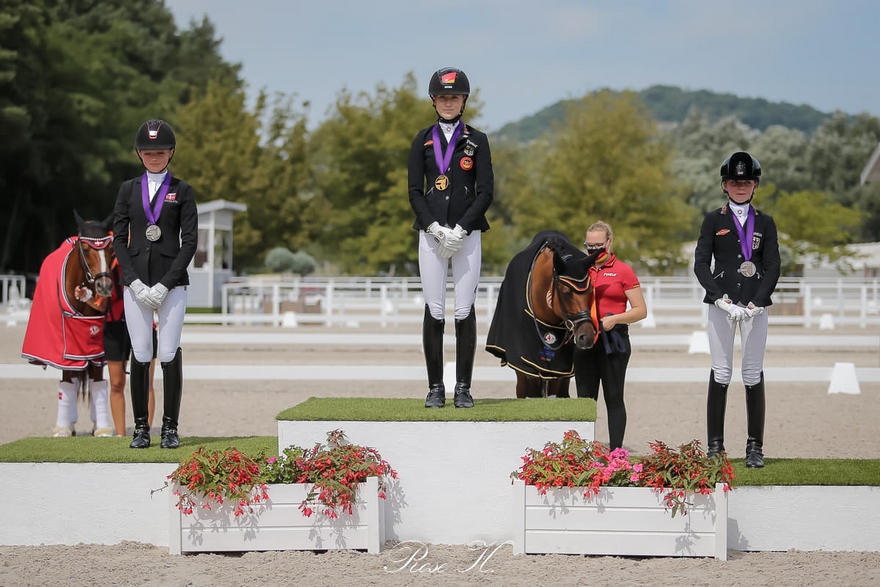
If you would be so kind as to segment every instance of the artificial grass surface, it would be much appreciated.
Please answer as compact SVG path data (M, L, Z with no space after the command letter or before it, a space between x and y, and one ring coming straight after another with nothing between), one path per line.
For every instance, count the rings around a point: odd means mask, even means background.
M158 441L148 449L138 450L129 448L130 438L104 438L82 437L66 438L30 437L0 446L0 462L123 463L177 463L185 459L200 446L220 450L233 447L244 453L255 456L261 454L274 455L278 453L278 442L275 436L251 436L247 437L181 437L181 448L174 450L159 449ZM809 485L844 486L880 486L880 459L781 459L767 458L765 469L746 469L743 459L732 459L735 475L734 486ZM527 447L523 447L524 455Z
M95 438L89 437L54 438L50 437L30 437L0 445L0 462L117 463L179 463L204 444L207 448L220 450L233 447L246 454L257 455L264 451L267 455L278 455L278 438L271 436L230 437L187 437L183 436L179 449L172 450L159 448L160 438L153 438L153 444L147 449L129 449L130 437Z
M502 422L549 421L596 422L596 401L583 399L572 401L539 401L508 399L475 399L475 406L471 409L457 409L453 407L452 399L448 398L444 409L425 409L423 399L361 398L311 398L277 415L277 420L326 421L444 422Z

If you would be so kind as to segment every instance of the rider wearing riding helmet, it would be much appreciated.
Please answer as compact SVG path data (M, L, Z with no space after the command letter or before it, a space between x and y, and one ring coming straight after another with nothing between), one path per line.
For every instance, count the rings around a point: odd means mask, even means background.
M768 314L764 309L772 304L771 297L780 275L780 259L776 226L772 217L756 209L751 203L760 181L762 169L758 160L747 152L736 152L722 162L720 171L722 188L728 199L724 206L706 214L695 251L694 271L705 292L704 303L710 304L708 311L708 335L712 361L708 388L707 411L707 455L712 456L724 451L724 426L727 392L732 375L735 333L739 325L742 351L742 377L746 392L747 425L746 466L750 468L763 468L763 439L765 416L765 393L763 364L768 328Z
M447 271L451 259L454 284L454 309L456 344L456 382L453 402L456 408L472 408L471 384L476 342L476 318L474 306L481 268L481 233L489 229L485 214L493 199L494 177L487 135L464 123L462 117L470 91L469 79L461 69L446 67L431 74L428 91L438 118L436 123L418 132L413 141L408 162L409 200L416 217L413 228L419 231L419 270L426 305L422 332L429 387L425 408L442 408L445 404L443 345Z
M165 121L152 119L143 124L136 133L135 150L145 169L144 174L121 184L115 206L114 245L125 285L124 298L125 316L131 338L133 357L131 364L131 396L135 427L131 448L146 448L150 446L150 434L148 405L150 377L149 369L152 356L154 311L158 316L158 357L163 371L164 387L164 409L161 448L179 448L178 422L182 392L182 358L180 342L189 282L187 268L196 251L198 235L198 216L194 190L188 183L172 176L167 169L176 149L176 134Z

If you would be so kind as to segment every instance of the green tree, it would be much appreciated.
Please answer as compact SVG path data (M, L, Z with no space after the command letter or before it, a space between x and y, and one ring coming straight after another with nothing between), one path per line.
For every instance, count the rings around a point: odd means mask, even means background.
M322 201L327 204L326 213L319 217L323 229L318 238L324 258L331 259L343 272L355 274L397 273L412 274L417 272L416 232L412 230L413 218L407 195L407 161L412 139L417 130L430 124L437 118L418 89L413 73L408 73L399 88L389 88L379 83L373 96L363 93L355 97L345 90L339 94L332 114L316 130L312 138L317 189ZM469 101L468 113L476 112L476 104Z
M852 243L860 225L862 212L834 202L833 196L825 192L809 191L775 193L775 187L771 185L756 196L755 205L773 217L778 229L780 246L790 250L794 255L792 263L782 270L792 271L794 262L803 262L806 258L837 263L844 257L851 256L854 252L845 245Z
M564 123L547 147L532 150L544 155L535 157L536 181L516 197L513 218L521 238L529 238L542 229L553 228L561 231L577 242L591 223L601 219L611 224L615 231L616 250L624 258L643 265L652 264L655 271L665 271L679 261L679 245L690 231L693 212L685 203L683 191L677 186L672 170L672 154L667 144L660 139L656 124L632 92L601 92L586 97L569 107Z

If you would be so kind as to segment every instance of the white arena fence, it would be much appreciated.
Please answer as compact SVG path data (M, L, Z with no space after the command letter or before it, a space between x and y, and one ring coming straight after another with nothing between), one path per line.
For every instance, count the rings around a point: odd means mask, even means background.
M188 313L185 322L199 324L289 326L308 324L357 327L362 324L376 324L382 327L421 323L425 307L418 277L398 278L369 277L355 278L265 278L238 278L222 286L220 313ZM825 328L852 326L863 328L880 325L880 280L860 278L782 278L777 286L770 316L770 323ZM649 312L641 327L649 328L661 325L700 327L705 325L708 306L702 303L703 290L692 276L676 277L640 277ZM25 297L25 277L16 275L0 275L0 313L17 316L29 309L29 301ZM483 277L479 285L476 302L478 319L487 324L491 321L502 277ZM452 308L452 283L448 282L447 307Z
M251 279L227 283L223 286L221 314L187 314L187 323L206 323L287 326L303 324L319 324L327 326L358 326L363 323L393 326L410 323L421 323L425 311L419 278L305 278L285 280ZM806 279L784 278L778 283L770 316L771 324L786 324L812 327L857 326L863 328L880 325L880 280L851 278L831 279ZM708 305L702 303L704 292L694 277L641 277L641 281L649 311L648 317L641 325L649 328L658 325L705 326ZM502 277L483 277L477 290L476 308L478 319L486 323L491 321ZM452 308L452 281L447 284L447 307Z

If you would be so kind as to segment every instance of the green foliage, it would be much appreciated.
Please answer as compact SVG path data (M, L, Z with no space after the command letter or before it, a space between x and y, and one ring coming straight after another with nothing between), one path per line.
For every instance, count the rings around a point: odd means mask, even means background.
M362 398L324 398L313 397L282 412L276 417L280 420L298 420L309 421L336 420L343 413L348 421L385 421L389 422L410 421L461 421L484 422L524 421L596 421L596 402L591 400L563 401L525 401L513 399L475 399L475 408L467 410L426 410L422 399Z
M784 247L791 255L791 261L807 258L834 263L844 257L854 255L845 245L853 242L855 236L858 232L862 214L859 210L847 207L833 201L832 196L824 192L804 191L791 193L783 192L776 194L773 186L759 190L760 198L756 198L756 205L773 217L778 229L780 247Z
M661 273L677 264L683 228L688 231L693 213L685 203L682 190L676 185L671 166L671 151L659 137L656 125L632 93L603 92L588 97L570 106L563 126L558 129L552 140L531 148L533 169L528 187L519 191L511 204L513 221L519 238L528 239L541 230L552 228L560 230L577 243L589 225L598 220L605 220L615 228L615 251L623 258L642 265L652 265L655 272Z
M317 193L327 209L316 218L322 231L317 236L323 255L337 263L343 273L368 274L414 274L417 261L416 231L412 230L413 215L407 196L407 162L412 138L419 129L431 124L436 119L429 102L418 88L414 75L409 72L399 88L388 88L382 84L377 85L374 97L363 93L355 97L345 90L341 92L330 115L314 133L313 165ZM477 106L469 104L469 113Z
M710 494L720 483L727 492L734 477L731 464L724 454L708 458L697 440L674 449L659 441L650 443L651 453L642 457L631 457L628 450L620 448L612 450L597 441L585 441L572 429L564 434L562 443L547 442L542 449L527 448L521 467L509 475L514 479L519 479L539 490L543 496L550 489L569 487L585 490L584 496L588 499L600 492L602 487L649 487L661 494L673 517L687 512L688 498L695 493Z
M299 508L308 517L314 512L311 506L315 500L321 503L322 513L336 519L339 513L352 514L358 486L370 477L377 477L379 484L379 496L385 498L386 478L396 478L397 474L375 448L365 447L350 443L341 429L328 432L326 444L319 443L310 449L294 446L286 448L278 458L269 458L262 476L266 483L308 483L313 485L306 500Z
M265 266L271 271L276 273L291 272L296 263L296 258L295 253L284 247L275 247L266 255Z
M200 203L221 198L248 206L234 220L234 267L240 272L262 269L267 253L275 246L297 251L300 275L322 267L339 274L416 275L417 239L407 195L407 158L414 133L436 120L430 102L409 72L398 87L377 86L374 92L354 95L342 89L329 116L311 131L307 119L308 103L296 104L293 96L245 95L238 65L224 61L214 26L207 18L179 30L164 2L7 0L0 15L0 122L4 130L0 153L0 189L12 203L4 218L0 273L36 273L46 255L75 230L71 209L93 218L109 215L120 182L143 172L131 146L135 130L146 118L164 118L174 126L180 142L170 170L193 185ZM794 242L782 244L787 251L816 253L834 259L841 245L861 239L880 240L880 186L859 186L859 172L880 140L880 119L867 115L824 114L810 108L656 85L641 92L597 91L577 100L565 100L490 135L496 179L495 199L487 214L492 228L483 238L483 272L500 276L510 258L540 230L554 227L578 242L589 223L602 218L616 228L616 253L639 269L662 275L680 264L681 243L694 240L702 213L725 202L717 177L721 160L735 150L748 149L764 164L764 187L774 183L780 210L805 199L801 194L826 193L823 203L861 212L860 221L835 209L811 230L786 229ZM466 123L478 120L482 106L476 89L465 114ZM832 231L839 242L827 242Z
M197 508L210 508L228 503L236 517L253 512L252 506L270 499L268 484L283 483L307 483L313 486L299 508L305 516L312 516L314 501L319 502L325 515L336 519L340 513L352 514L358 486L370 477L377 477L379 482L379 496L385 498L385 477L396 478L397 474L374 448L367 448L349 443L342 430L328 432L327 444L316 444L311 450L295 446L286 448L279 457L267 457L264 452L252 456L234 447L218 450L201 446L182 461L169 477L164 487L171 486L178 499L177 508L185 514L193 514Z
M640 91L636 94L656 121L664 123L681 123L687 118L698 113L714 123L726 118L736 118L753 129L764 130L774 125L783 126L809 135L830 118L829 114L821 112L809 106L786 103L772 103L762 99L743 98L729 94L720 94L704 90L691 91L672 86L656 85ZM550 132L552 127L564 119L566 107L571 100L563 100L545 108L535 114L505 125L493 133L500 140L508 140L523 143L528 143ZM592 94L604 93L610 90L598 90Z

